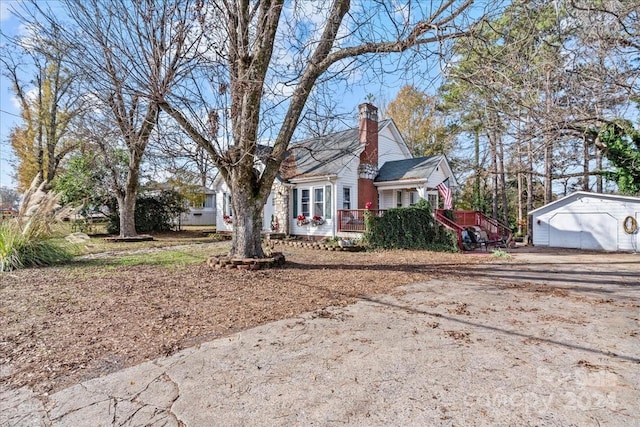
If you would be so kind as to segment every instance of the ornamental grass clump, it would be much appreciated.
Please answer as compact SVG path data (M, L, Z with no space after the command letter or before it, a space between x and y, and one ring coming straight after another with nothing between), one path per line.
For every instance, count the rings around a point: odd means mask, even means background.
M49 231L49 227L40 220L31 217L24 228L20 227L17 221L6 221L0 224L0 271L4 272L34 266L44 266L68 261L73 257L68 248L59 243L52 240Z
M26 267L43 266L69 261L73 256L69 247L52 239L51 223L54 221L53 214L58 198L53 192L43 192L43 185L37 185L39 176L35 178L30 188L25 195L18 219L3 221L0 225L0 271L4 272Z

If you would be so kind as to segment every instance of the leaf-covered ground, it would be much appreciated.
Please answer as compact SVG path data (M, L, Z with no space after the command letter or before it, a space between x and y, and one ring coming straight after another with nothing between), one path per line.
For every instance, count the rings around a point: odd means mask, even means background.
M437 278L464 278L473 264L489 260L488 256L434 253L423 251L403 251L360 253L330 252L284 246L287 262L285 268L252 272L209 269L201 262L174 265L134 263L125 267L115 263L84 260L65 267L30 269L0 275L0 382L10 387L28 385L41 393L56 391L81 381L103 375L137 363L243 329L325 307L352 303L360 296L388 292L397 286Z

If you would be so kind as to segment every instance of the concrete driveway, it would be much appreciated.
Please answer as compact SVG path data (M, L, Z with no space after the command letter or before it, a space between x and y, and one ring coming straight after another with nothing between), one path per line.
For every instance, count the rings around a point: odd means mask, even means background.
M436 280L398 288L392 294L367 297L348 307L330 308L257 327L72 387L49 396L37 398L27 389L0 392L0 425L106 426L110 425L199 426L224 425L606 425L639 425L640 413L640 255L515 250L514 259L470 267L467 281Z

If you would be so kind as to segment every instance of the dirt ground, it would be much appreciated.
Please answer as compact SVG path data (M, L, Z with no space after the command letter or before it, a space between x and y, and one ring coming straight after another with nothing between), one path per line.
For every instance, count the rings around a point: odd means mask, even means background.
M405 251L370 253L341 253L286 247L287 268L251 272L214 270L198 264L176 269L140 265L115 269L100 267L73 266L22 270L0 276L0 383L11 387L27 385L42 393L50 393L78 382L103 375L161 355L168 355L186 347L268 322L329 306L351 304L360 296L388 292L397 286L439 277L456 277L467 266L488 259L488 256L470 258L463 255Z
M476 424L484 413L487 422L499 420L517 423L546 415L549 426L566 419L588 424L631 425L639 419L640 381L640 255L587 253L518 248L509 260L492 258L489 254L441 254L419 251L341 253L286 247L287 267L256 272L210 270L203 266L158 271L158 267L136 266L95 274L90 269L69 267L26 270L2 276L0 287L0 387L30 386L38 393L50 393L177 350L280 319L294 319L283 328L295 335L293 342L316 342L334 357L322 357L326 366L291 365L305 381L326 381L332 393L349 380L349 369L381 370L390 381L368 384L384 397L377 407L401 398L407 421L424 420L416 415L425 410L425 420L437 419L444 424ZM425 372L409 372L413 365L396 363L411 353L420 352ZM375 304L383 317L358 318L359 307ZM298 317L327 319L327 325L299 323ZM337 344L346 323L356 322L345 329L354 331L345 343ZM345 412L341 422L372 416ZM243 345L257 349L261 344L253 334ZM298 411L296 418L277 418L284 422L305 422ZM248 414L230 405L229 417ZM408 387L420 397L395 393ZM335 365L330 378L320 373L330 365ZM392 420L387 413L384 418L372 418L373 423ZM548 415L550 408L564 416ZM212 402L225 397L211 394ZM570 417L579 408L580 417ZM236 404L251 405L241 399ZM392 349L385 342L397 343Z

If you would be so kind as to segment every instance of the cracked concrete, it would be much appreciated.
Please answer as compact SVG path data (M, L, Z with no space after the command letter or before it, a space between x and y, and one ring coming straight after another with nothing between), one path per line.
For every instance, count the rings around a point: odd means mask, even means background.
M0 392L0 426L153 426L334 425L631 425L640 419L640 332L638 283L617 282L614 275L600 280L590 266L590 272L576 276L561 268L562 280L554 281L550 277L530 278L511 287L485 280L456 283L434 281L398 288L393 294L370 297L346 308L331 308L263 325L71 387L50 396L46 407L27 389ZM620 263L619 277L637 274L638 263ZM617 267L602 263L609 272ZM557 293L549 284L567 291ZM532 290L524 286L536 282Z

